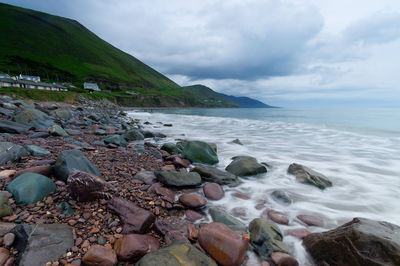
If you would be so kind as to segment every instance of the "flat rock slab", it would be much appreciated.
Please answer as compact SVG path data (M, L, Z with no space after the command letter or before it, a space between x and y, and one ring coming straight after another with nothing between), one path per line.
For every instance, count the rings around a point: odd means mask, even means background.
M290 165L288 169L288 173L294 175L299 182L312 185L317 187L321 189L324 189L332 186L332 182L326 178L323 174L317 172L305 166L298 164L294 163Z
M223 171L217 168L212 166L202 165L196 164L194 169L191 170L191 171L199 173L203 181L209 182L213 182L217 183L221 185L237 185L239 182L238 177L226 171Z
M202 181L200 176L199 174L194 172L186 173L179 172L175 171L156 171L155 174L157 178L158 181L168 186L181 187L190 187L197 186L201 185Z
M26 134L30 127L16 122L14 122L7 120L0 120L0 132L2 133L21 134Z
M19 256L17 260L17 264L23 266L42 266L51 261L57 260L71 248L74 244L73 237L72 228L64 224L45 224L31 225L23 224L15 227L11 232L15 234L16 238L15 239L14 245L19 252Z

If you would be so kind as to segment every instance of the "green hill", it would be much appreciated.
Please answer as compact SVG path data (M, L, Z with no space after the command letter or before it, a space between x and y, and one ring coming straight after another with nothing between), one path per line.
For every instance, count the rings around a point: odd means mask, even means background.
M199 85L195 85L184 87L183 87L187 92L187 94L190 94L203 104L207 106L224 107L239 107L239 105L228 99L227 99L211 89L203 85L197 84Z

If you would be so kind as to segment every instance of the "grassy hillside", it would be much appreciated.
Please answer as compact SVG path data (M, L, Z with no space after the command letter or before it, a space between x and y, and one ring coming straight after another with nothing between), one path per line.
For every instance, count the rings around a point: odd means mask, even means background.
M226 107L239 107L239 105L228 99L227 99L211 89L203 85L191 85L193 86L182 87L188 92L185 94L190 95L194 95L192 96L203 104L207 106Z
M247 97L240 97L228 95L220 93L221 96L235 103L236 104L241 108L276 108L278 107L271 106L264 103L260 101Z

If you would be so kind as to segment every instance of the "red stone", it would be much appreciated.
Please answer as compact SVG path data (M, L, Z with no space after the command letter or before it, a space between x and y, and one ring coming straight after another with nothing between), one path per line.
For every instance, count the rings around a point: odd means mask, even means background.
M309 226L311 226L324 227L325 223L323 219L321 217L310 215L298 215L297 218L304 223Z
M310 234L311 234L311 231L305 228L298 228L294 229L290 229L286 231L286 234L293 236L297 238L303 239L304 238Z
M238 192L234 193L233 192L232 196L245 200L249 200L250 198L250 197L242 193Z
M171 203L175 203L175 193L171 190L167 188L160 186L156 186L154 190L157 194L162 196L163 199L169 201Z
M41 166L37 166L21 170L17 171L14 176L14 178L15 178L25 173L30 172L40 174L49 177L51 176L53 172L52 167L51 165L43 165Z
M186 219L192 222L194 222L203 218L204 217L201 213L191 210L187 210L185 211Z
M165 239L165 243L168 244L169 244L176 241L181 241L185 242L190 243L186 236L180 231L176 230L174 230L166 233L164 237Z
M82 261L85 265L93 266L97 265L98 266L113 266L117 264L117 258L116 254L113 249L104 247L99 245L95 245L91 247L90 247L87 253L83 256Z
M160 247L159 241L155 238L149 235L132 234L128 234L117 240L114 245L114 249L117 255L119 260L129 260L133 259L135 260L139 259L148 253L158 250Z
M224 191L222 187L219 184L215 183L209 183L203 186L203 191L207 199L214 200L219 200L223 198L224 196Z
M266 214L267 217L273 221L279 224L287 225L289 224L289 220L287 216L283 213L278 211L272 210L267 210L263 212L264 216Z
M190 208L199 208L205 206L207 202L204 198L199 195L195 194L184 194L179 197L179 201L184 205Z

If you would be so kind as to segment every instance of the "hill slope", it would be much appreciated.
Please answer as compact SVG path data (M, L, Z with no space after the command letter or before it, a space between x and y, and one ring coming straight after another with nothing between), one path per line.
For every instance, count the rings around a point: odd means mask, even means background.
M247 97L238 97L224 94L220 93L220 95L229 100L237 104L241 108L276 108L276 107L268 105L260 101Z
M187 94L192 95L199 101L206 106L219 107L239 107L239 105L232 101L222 96L218 93L207 87L203 85L199 84L195 85L183 87L187 92Z

